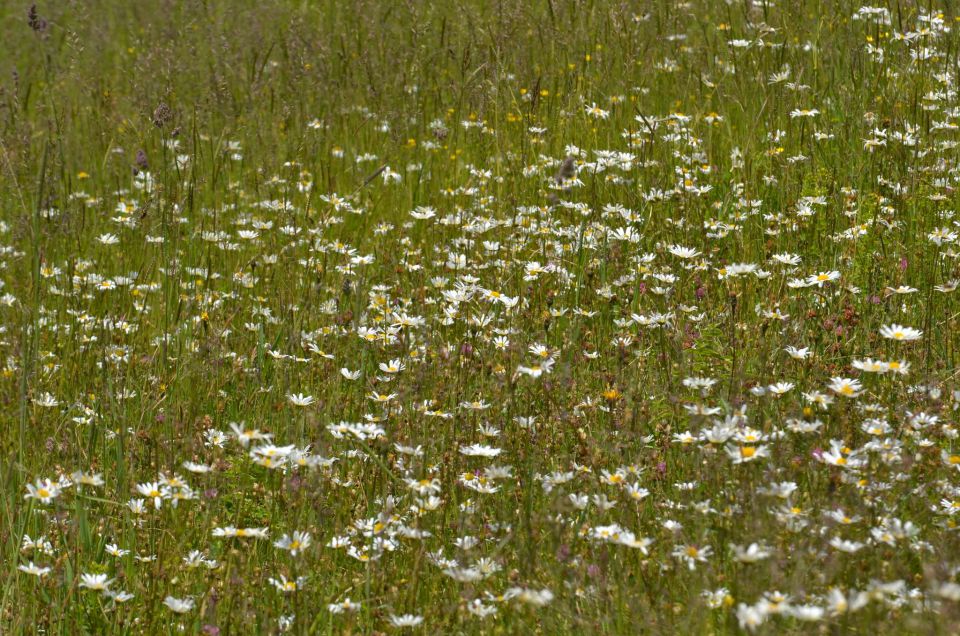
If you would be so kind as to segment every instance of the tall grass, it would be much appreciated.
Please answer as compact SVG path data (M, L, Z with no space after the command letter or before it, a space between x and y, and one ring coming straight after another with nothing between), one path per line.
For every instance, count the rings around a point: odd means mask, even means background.
M957 20L952 5L732 2L170 2L0 5L0 415L0 544L4 566L0 626L2 633L379 633L398 629L447 633L953 633L958 626L956 388Z

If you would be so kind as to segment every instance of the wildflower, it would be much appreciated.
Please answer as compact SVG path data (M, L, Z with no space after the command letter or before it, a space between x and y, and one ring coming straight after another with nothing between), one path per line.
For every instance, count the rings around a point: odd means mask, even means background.
M827 611L832 616L838 616L856 611L865 606L870 601L867 593L852 591L848 594L844 594L843 591L837 588L832 588L828 591L827 600Z
M341 368L340 373L343 377L351 381L359 379L361 372L360 370L352 371L346 368Z
M50 567L42 567L35 565L33 561L31 561L27 564L22 564L18 566L18 570L37 577L42 578L52 571Z
M789 354L791 358L799 360L807 359L811 354L810 349L805 347L803 348L799 348L791 346L788 346L783 349Z
M788 382L777 382L779 383L772 384L767 388L770 393L776 396L780 396L785 394L794 388L795 384Z
M849 469L856 469L863 465L863 461L854 453L849 449L843 447L840 442L831 442L831 450L821 453L820 460L825 463L831 465Z
M614 485L618 486L623 484L625 482L626 476L620 469L612 473L606 469L601 470L601 482L610 485Z
M941 454L941 460L945 465L957 468L957 470L960 470L960 454L952 453L942 449Z
M304 407L309 406L315 402L315 397L298 393L296 394L287 394L288 401L295 406Z
M95 591L106 591L114 580L109 578L107 574L85 574L81 574L79 586L88 589Z
M554 357L542 356L541 355L542 361L529 367L518 365L517 372L522 373L534 378L538 378L545 373L550 374L556 361Z
M406 369L406 365L398 359L394 359L386 363L380 363L379 367L382 372L390 374L396 374Z
M735 560L744 563L754 563L769 558L772 553L770 549L758 543L752 543L745 548L737 545L732 545Z
M823 608L813 605L793 605L784 613L799 620L806 621L818 621L822 619L826 612Z
M474 445L460 447L460 453L467 456L492 457L496 457L501 453L501 449L481 444L472 444Z
M250 449L250 455L256 464L269 468L277 468L284 465L288 456L294 451L295 446L291 445L281 447L270 444L266 444Z
M124 591L114 591L108 590L104 592L105 596L109 598L116 603L124 603L134 598L135 596L134 594Z
M195 601L191 598L187 597L182 599L171 596L166 596L163 602L165 606L175 613L182 614L189 612L195 607Z
M171 493L169 487L160 485L160 482L146 482L136 486L138 492L148 498L152 498L156 509L160 509L163 498L169 498Z
M274 542L274 546L279 549L289 551L292 556L297 556L297 554L303 551L311 545L311 536L309 532L295 531L291 535L285 534L278 540Z
M810 276L807 280L809 284L821 287L826 283L835 281L840 278L840 272L836 271L826 271L828 272L823 272Z
M131 498L126 504L129 510L134 514L139 515L143 514L146 510L145 505L145 500L137 498Z
M284 575L280 575L280 579L268 578L268 582L274 586L279 591L285 593L292 593L298 591L306 581L307 577L302 576L295 579L289 579Z
M77 471L71 475L72 480L79 486L102 487L105 483L101 474L95 473L88 473L81 471Z
M857 397L862 389L862 385L858 380L854 379L838 377L832 377L829 387L832 391L839 395L850 398Z
M640 501L647 497L651 492L647 489L639 486L639 484L627 484L624 488L625 495L635 501Z
M600 108L594 102L591 105L585 108L585 113L593 118L606 120L609 116L609 111Z
M231 422L229 425L240 444L244 447L248 446L251 441L263 441L271 439L272 435L263 433L257 429L248 428L242 423Z
M32 484L26 484L28 492L23 498L27 499L31 498L39 500L42 504L47 504L60 495L61 491L60 486L48 479L41 479Z
M186 567L193 569L204 565L208 569L215 569L220 566L218 561L212 559L208 559L204 553L198 550L192 550L187 556L182 559Z
M712 554L712 546L706 546L700 547L693 545L679 545L672 551L672 556L685 563L691 571L695 570L697 562L705 563Z
M346 598L342 601L337 603L332 603L327 605L327 610L333 614L340 614L346 612L355 612L359 610L362 605L358 602L353 602L350 598Z
M695 249L674 244L669 247L668 251L672 254L682 259L691 259L700 255L699 251Z
M882 361L878 361L867 358L864 360L854 360L851 364L852 367L864 372L873 373L886 373L889 369L888 365Z
M111 555L119 558L129 554L130 550L121 549L118 545L114 544L107 544L105 547L105 551Z
M554 596L552 592L548 589L537 590L524 588L509 588L504 595L517 599L517 601L539 607L547 604L553 600Z
M750 606L740 602L737 609L736 615L740 628L753 632L755 630L766 621L767 613L763 608L756 606Z
M739 464L751 462L764 457L769 457L770 453L767 446L743 445L738 447L729 445L724 449L734 464Z
M467 610L472 614L480 618L485 618L497 614L498 610L495 605L486 605L480 598L476 598L467 604Z
M411 628L416 627L422 624L424 620L423 616L410 614L396 615L391 614L388 618L391 625L397 628Z
M233 537L244 538L264 539L268 538L268 529L263 527L259 528L237 528L230 525L225 527L218 527L213 529L212 533L214 537L220 537L229 538Z
M940 500L940 507L943 513L947 514L951 516L960 512L960 499L949 499L945 498Z
M829 395L816 391L807 393L807 392L802 394L805 400L810 403L817 405L820 409L825 410L833 403L834 398Z
M899 375L905 375L909 374L910 364L907 360L893 360L884 363L889 372Z
M865 546L865 544L860 542L845 540L838 537L835 537L830 540L829 545L840 551L848 553L855 553Z
M913 328L902 326L898 324L887 325L882 326L879 334L885 338L900 341L912 341L917 340L922 336L922 332Z
M801 258L799 255L786 253L779 253L773 255L771 258L782 265L797 266L801 263Z

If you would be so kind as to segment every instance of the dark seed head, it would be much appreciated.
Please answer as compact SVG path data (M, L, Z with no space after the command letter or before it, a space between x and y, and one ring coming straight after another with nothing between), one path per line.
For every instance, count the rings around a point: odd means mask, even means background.
M153 116L153 124L158 128L162 128L171 121L173 117L173 113L169 106L165 103L161 102L154 111Z
M572 178L576 174L575 161L572 156L567 156L562 163L556 175L556 183L561 184L568 179Z
M28 11L28 26L36 33L43 35L45 35L47 30L48 24L46 20L39 16L37 9L36 4L33 4Z

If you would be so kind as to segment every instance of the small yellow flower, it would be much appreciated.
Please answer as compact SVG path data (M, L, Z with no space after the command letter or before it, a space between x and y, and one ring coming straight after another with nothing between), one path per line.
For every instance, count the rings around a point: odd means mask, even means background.
M622 395L617 389L613 387L608 387L602 394L605 399L612 402L618 400Z

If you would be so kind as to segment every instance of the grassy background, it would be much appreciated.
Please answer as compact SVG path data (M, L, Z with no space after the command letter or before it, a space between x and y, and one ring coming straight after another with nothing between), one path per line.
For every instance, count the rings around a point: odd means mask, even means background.
M0 540L5 565L0 630L6 633L157 633L219 628L222 633L267 633L292 612L297 634L386 631L388 613L417 612L438 633L725 633L737 630L733 607L709 609L700 593L725 586L734 605L778 588L817 604L830 586L861 589L897 578L927 593L953 575L954 525L929 509L953 491L956 472L939 459L954 443L949 429L910 433L906 411L936 413L953 428L956 303L933 289L958 275L952 246L933 247L926 234L954 222L956 170L954 132L935 128L957 104L937 74L956 73L957 39L953 31L906 45L892 36L915 28L918 8L892 3L890 27L851 19L860 5L843 2L722 3L716 2L60 2L36 8L44 24L27 25L27 5L0 5L0 214L4 224L2 325ZM407 508L413 500L401 477L441 479L443 506L421 519L434 536L364 564L323 545L359 520ZM721 449L675 444L672 435L710 423L682 408L695 401L729 410L746 402L752 426L770 433L794 418L825 422L814 436L786 434L766 461L733 467ZM203 430L242 421L338 461L332 469L283 473L255 466L232 440L224 450L204 446ZM877 403L905 447L893 463L872 457L863 484L810 458L835 437L855 448L866 443L863 403ZM825 631L952 632L959 616L950 603L910 613L877 600L856 614L824 620ZM799 397L850 371L853 356L907 357L910 380L865 376L866 397L817 413ZM214 473L189 477L200 498L135 517L124 505L138 484L178 470L185 459L214 464ZM479 553L501 562L502 570L481 584L456 584L427 558L465 534L483 539ZM457 453L458 446L484 441L477 427L486 422L504 430L493 440L514 472L495 494L475 494L457 481L486 463ZM450 326L441 324L443 303L433 276L477 275L481 286L523 299L514 311L472 300ZM633 168L580 174L583 186L559 193L548 186L570 143L587 151L579 164L595 161L594 149L633 152ZM834 534L861 540L888 514L919 524L929 548L874 544L852 556L825 547ZM261 542L212 539L211 528L230 524L312 532L316 544L298 559ZM78 470L102 472L105 488L67 492L47 507L23 498L26 483ZM503 602L497 616L481 620L467 612L468 602L514 585L551 589L557 598L543 609ZM788 533L774 518L778 501L756 494L760 485L793 479L813 530ZM584 539L580 529L615 522L655 540L650 555ZM52 572L40 581L17 570L24 533L53 540ZM637 504L597 481L601 471L636 464L651 495ZM386 438L357 444L332 438L327 424L385 415ZM79 573L106 571L136 598L118 607L77 587ZM362 341L356 329L383 326L398 310L428 319L387 345ZM537 380L513 376L535 342L557 352L555 371ZM771 560L748 566L732 560L729 546L762 539L775 549ZM670 555L674 544L713 545L715 556L692 572ZM876 330L892 321L921 328L925 338L907 346L881 341ZM564 497L574 491L622 499L611 511L576 511ZM536 478L575 463L593 469L552 494ZM638 330L614 321L668 310L677 316L668 330ZM820 290L792 290L789 277L839 270L843 280ZM774 277L718 280L718 269L736 262L759 263ZM912 131L919 144L863 148L875 131ZM524 262L560 263L572 276L523 281ZM821 514L840 506L865 518L848 533L836 532ZM465 216L471 223L424 223L408 216L418 205ZM305 590L282 596L265 582L278 574L310 576ZM185 570L180 559L197 548L222 561L218 570ZM195 597L198 608L175 621L162 603L166 595ZM753 397L748 389L782 380L798 385L783 399ZM392 384L376 380L377 365L397 357L409 366ZM687 268L665 250L674 243L697 247L703 256ZM708 399L681 384L689 375L720 379ZM324 607L347 596L364 604L357 614L331 615ZM781 251L803 255L798 273L768 264ZM346 195L363 214L338 212L319 196ZM628 224L602 206L616 203L637 211L643 222ZM611 239L607 231L633 225L642 236L637 244ZM814 359L798 363L781 352L788 344L811 347ZM237 238L254 217L274 224L254 239ZM794 213L800 197L825 197L810 218ZM654 273L676 275L670 294L653 294ZM811 625L784 617L766 628L805 633ZM424 446L424 458L402 458L392 442ZM284 395L303 392L317 398L309 408L294 408ZM345 271L351 248L376 260ZM369 391L398 394L387 408L370 402ZM705 235L712 219L732 228L723 239ZM449 420L424 415L424 400L456 416ZM492 347L493 327L510 334L505 352ZM100 292L95 275L132 280ZM456 271L445 265L449 253L463 254L469 265ZM104 553L108 542L135 551L119 560ZM784 322L762 317L756 305L791 314ZM474 412L459 405L482 397L492 408ZM358 383L340 377L341 366L365 372ZM937 49L931 60L910 59L921 45ZM593 102L610 112L607 120L583 113ZM787 66L794 86L768 79ZM539 426L524 430L513 418L534 415ZM403 176L397 185L383 181L384 165ZM818 108L816 118L790 117L796 108ZM908 296L883 292L901 284L920 290ZM661 527L667 517L683 522L678 535ZM334 361L305 350L312 338ZM274 358L270 351L309 358L310 362ZM862 226L856 241L837 235ZM644 141L629 148L625 129ZM584 203L584 214L557 201ZM496 257L482 243L500 242Z

